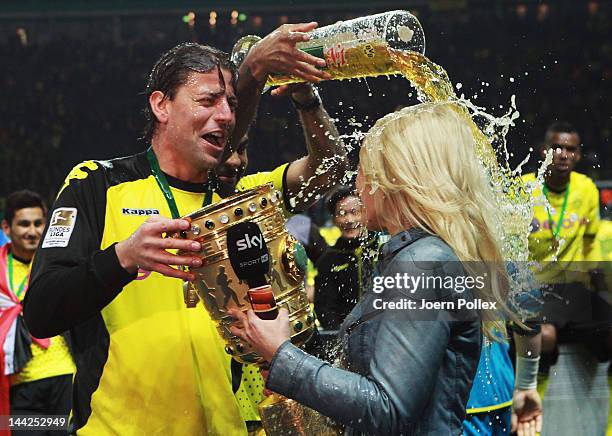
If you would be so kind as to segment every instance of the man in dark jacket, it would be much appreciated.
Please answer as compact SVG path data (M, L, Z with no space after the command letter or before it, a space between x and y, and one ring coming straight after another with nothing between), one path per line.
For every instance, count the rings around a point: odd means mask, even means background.
M327 204L329 210L333 217L334 224L343 232L335 245L324 252L316 263L318 274L315 280L315 309L321 326L327 330L336 330L358 301L363 287L367 282L366 278L372 270L372 265L376 252L377 246L374 232L365 233L361 220L362 207L360 199L355 194L353 189L347 186L341 186L332 193Z

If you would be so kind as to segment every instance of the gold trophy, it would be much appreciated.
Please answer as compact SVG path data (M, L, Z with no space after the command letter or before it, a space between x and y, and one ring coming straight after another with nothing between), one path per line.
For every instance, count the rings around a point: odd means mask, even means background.
M315 316L310 307L304 287L304 276L307 259L303 246L287 232L281 204L281 195L270 183L232 196L183 217L191 223L190 229L176 236L197 241L202 244L201 257L203 266L189 269L196 275L196 281L185 283L184 294L187 307L196 307L200 299L211 317L216 323L218 331L226 343L225 351L239 361L265 367L266 361L251 349L250 344L231 334L229 327L233 320L227 313L230 308L245 310L252 308L262 318L275 318L279 307L288 308L292 333L291 342L298 346L302 345L311 337L315 327ZM260 417L267 435L309 435L315 421L325 421L320 415L294 401L275 394L267 397L259 406ZM254 257L244 256L240 250L246 253L250 250L258 254Z

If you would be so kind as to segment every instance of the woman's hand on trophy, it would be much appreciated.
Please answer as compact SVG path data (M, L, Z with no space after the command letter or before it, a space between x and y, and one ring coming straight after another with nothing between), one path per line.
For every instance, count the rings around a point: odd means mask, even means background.
M115 244L115 250L120 264L127 272L134 273L141 269L148 271L154 271L169 277L179 278L185 280L195 280L195 274L174 268L170 265L179 266L198 267L202 265L200 257L171 254L167 250L177 249L185 251L200 252L201 244L195 241L177 238L163 237L164 234L171 234L189 229L190 223L183 219L171 219L159 217L151 217L146 221L127 239Z
M284 24L254 45L243 62L250 70L254 78L259 82L264 82L269 74L276 73L282 73L295 76L309 82L317 82L332 79L328 73L317 68L326 66L325 60L311 55L297 48L295 44L311 39L307 32L311 31L317 27L316 21L311 23Z
M263 320L258 317L253 310L248 310L246 313L234 308L229 310L228 314L233 317L235 321L230 328L231 333L239 337L249 343L259 355L261 355L266 361L270 362L278 349L282 344L290 338L290 326L287 308L281 308L276 319L272 320Z

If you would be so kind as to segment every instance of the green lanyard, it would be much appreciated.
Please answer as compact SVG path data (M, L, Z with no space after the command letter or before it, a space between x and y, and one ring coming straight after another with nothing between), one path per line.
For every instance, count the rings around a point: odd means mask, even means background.
M173 219L181 218L173 195L166 177L160 168L159 163L151 146L147 150L147 158L150 165L151 171L167 202L171 212ZM213 194L212 183L208 182L206 185L206 191L202 206L206 206L212 203L212 198Z
M28 275L25 276L21 282L16 293L14 290L13 281L13 258L12 251L9 251L8 258L8 266L9 282L11 291L15 292L15 294L19 300L21 300L21 296L24 292L24 288L28 278Z
M553 238L557 240L560 232L562 223L566 210L569 193L569 187L570 189L569 182L565 191L564 198L559 218L556 228L553 232L553 220L550 212L550 208L546 208L549 220L549 224ZM548 198L548 189L546 185L544 185L543 190L544 195Z

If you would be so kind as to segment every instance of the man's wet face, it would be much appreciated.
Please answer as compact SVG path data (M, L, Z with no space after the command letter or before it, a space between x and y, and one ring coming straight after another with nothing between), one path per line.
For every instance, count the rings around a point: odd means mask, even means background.
M580 137L575 133L555 132L547 136L545 150L553 150L553 161L549 168L553 176L565 178L574 170L581 157L581 150Z
M339 227L342 233L342 236L348 239L354 239L360 235L362 227L362 205L361 200L356 196L350 195L345 197L337 202L334 217L334 224Z
M245 135L226 160L216 168L216 175L221 185L220 188L225 195L233 193L238 182L243 175L248 164L248 137Z
M168 121L167 132L176 150L182 157L200 170L208 170L216 167L223 154L226 145L235 125L235 110L237 102L231 80L231 73L227 70L215 69L207 73L190 73L185 84L178 88L174 98L168 102Z

